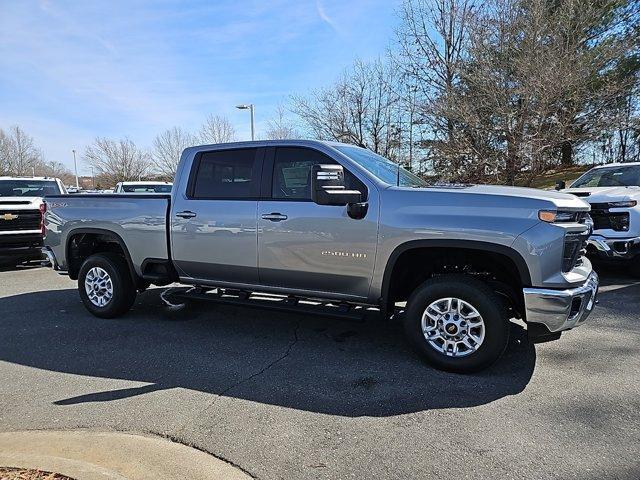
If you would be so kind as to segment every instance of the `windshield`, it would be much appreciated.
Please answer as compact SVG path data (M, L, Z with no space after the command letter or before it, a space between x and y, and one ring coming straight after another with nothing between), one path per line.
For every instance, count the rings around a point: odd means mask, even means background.
M428 187L427 183L419 177L395 163L369 150L353 146L337 146L336 149L364 168L382 181L391 185L413 187Z
M625 166L601 168L597 168L589 171L575 181L570 188L585 187L602 187L625 186L640 186L640 166L636 165L634 166Z
M171 193L172 188L172 184L156 184L158 185L151 184L145 185L147 184L124 184L121 186L122 192L129 193Z
M30 180L0 180L0 197L43 197L46 195L58 195L62 193L56 181Z

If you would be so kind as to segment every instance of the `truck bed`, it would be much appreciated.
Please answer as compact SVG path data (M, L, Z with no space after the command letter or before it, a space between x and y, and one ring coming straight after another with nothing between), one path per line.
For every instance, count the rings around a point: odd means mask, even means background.
M99 233L103 231L116 234L130 253L132 263L138 274L145 259L151 258L165 260L169 258L168 234L168 216L171 198L169 194L80 194L46 196L47 212L45 219L47 245L51 247L57 258L67 260L66 250L70 237L77 233ZM68 265L62 264L60 268L65 271Z

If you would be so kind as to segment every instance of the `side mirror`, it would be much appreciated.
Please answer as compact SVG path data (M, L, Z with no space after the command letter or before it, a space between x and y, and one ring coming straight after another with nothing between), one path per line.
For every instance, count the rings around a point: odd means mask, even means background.
M339 165L313 165L311 175L311 187L312 199L316 204L323 205L345 206L350 204L361 203L363 194L356 190L346 190L345 184L343 167Z
M557 180L555 186L555 190L561 190L566 188L566 182L563 180Z

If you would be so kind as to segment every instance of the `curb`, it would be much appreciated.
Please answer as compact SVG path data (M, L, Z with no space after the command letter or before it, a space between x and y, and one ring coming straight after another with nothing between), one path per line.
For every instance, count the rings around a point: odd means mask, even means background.
M158 437L138 435L116 432L77 431L21 431L0 433L0 466L38 469L60 473L79 480L128 480L185 479L250 480L250 476L228 463L213 456L196 449Z

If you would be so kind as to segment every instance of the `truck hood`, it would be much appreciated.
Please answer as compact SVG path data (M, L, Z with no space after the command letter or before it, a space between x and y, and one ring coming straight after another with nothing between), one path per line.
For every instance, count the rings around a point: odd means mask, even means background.
M470 185L452 186L444 185L439 186L415 189L409 190L431 191L429 192L438 191L450 193L476 195L496 197L506 197L506 199L516 199L538 201L546 203L546 208L553 208L565 210L590 210L589 204L575 196L567 193L543 190L532 188L489 185ZM394 188L404 188L402 187L391 187Z
M0 196L0 210L28 210L39 209L40 205L42 202L42 198L38 197L9 196L9 197Z
M621 186L617 187L601 187L579 188L568 188L561 191L564 192L576 195L591 203L604 203L634 199L640 199L640 187L634 186L626 187Z

